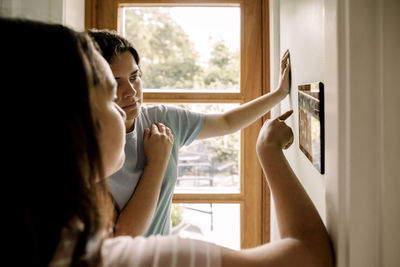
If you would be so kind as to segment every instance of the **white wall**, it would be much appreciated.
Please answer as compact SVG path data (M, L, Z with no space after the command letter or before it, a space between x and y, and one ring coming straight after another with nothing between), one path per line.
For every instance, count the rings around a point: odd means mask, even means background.
M84 0L0 0L0 16L5 17L15 17L36 20L45 22L63 24L81 32L84 28L84 10L85 4Z
M400 38L399 30L400 20L400 0L367 0L361 1L339 0L326 0L326 42L327 58L326 62L327 84L332 88L331 93L337 102L331 104L330 116L332 124L327 126L333 143L337 145L337 151L331 151L331 167L333 171L327 181L327 210L328 226L334 239L337 250L339 266L400 266L400 256L397 243L400 238L400 210L397 205L400 201L400 176L398 172L400 144L398 137L400 136L400 104L399 56Z
M284 111L289 108L297 109L296 89L298 84L319 79L325 83L326 174L321 176L306 162L296 143L287 154L290 162L325 220L334 244L338 267L356 266L386 267L400 266L400 255L397 244L400 239L400 210L398 206L400 202L400 177L398 169L400 162L400 103L400 57L399 53L400 41L400 0L365 0L361 1L349 0L271 0L271 36L272 80L272 86L276 86L279 57L287 47L292 53L293 84L291 96L282 103L280 109ZM289 124L293 127L296 138L298 124L295 113ZM272 237L277 229L273 227ZM274 113L281 112L278 107Z
M400 266L400 256L398 245L400 238L400 209L399 205L400 201L400 176L399 172L400 158L400 103L400 69L399 65L400 61L400 35L399 31L400 25L400 1L393 0L391 1L384 1L380 7L382 13L380 17L381 21L379 32L382 37L380 45L381 61L381 68L380 72L381 78L380 82L381 106L380 119L382 130L381 143L383 158L381 161L382 166L381 173L381 194L382 198L380 203L382 220L381 221L381 238L382 248L381 252L382 266Z
M270 2L270 9L274 11L270 17L272 29L272 34L271 53L273 74L271 87L275 88L278 83L280 58L287 48L291 51L292 85L290 95L283 100L279 108L274 110L273 116L276 116L280 111L284 112L293 108L294 113L287 121L288 125L291 126L295 136L293 145L285 153L292 167L316 206L323 220L325 220L325 176L320 174L319 172L299 149L298 108L298 93L297 89L298 85L307 84L313 82L324 82L324 62L325 58L324 43L324 6L322 1L318 0L304 0L300 1L284 0ZM273 228L271 232L271 238L274 239L278 236L275 224L275 217L273 217Z

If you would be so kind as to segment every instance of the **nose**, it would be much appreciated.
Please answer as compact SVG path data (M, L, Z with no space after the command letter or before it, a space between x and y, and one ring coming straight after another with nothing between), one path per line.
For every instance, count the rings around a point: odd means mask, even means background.
M122 87L121 89L122 97L125 98L133 97L137 95L137 91L134 86L129 80L125 80L121 87Z

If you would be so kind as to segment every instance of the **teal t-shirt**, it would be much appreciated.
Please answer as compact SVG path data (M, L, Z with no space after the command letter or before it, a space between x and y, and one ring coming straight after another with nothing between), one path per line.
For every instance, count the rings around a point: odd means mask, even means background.
M171 223L171 209L173 193L177 178L177 173L178 155L180 147L190 144L198 135L203 128L204 120L204 116L200 113L193 112L188 110L176 107L163 105L141 107L141 113L135 121L135 126L134 130L126 135L126 139L125 152L126 156L124 164L122 168L108 179L108 186L118 209L122 210L128 202L134 192L146 164L146 159L143 148L143 136L145 128L150 128L153 123L162 123L171 129L171 131L174 136L174 143L171 154L161 188L158 202L153 219L145 235L148 236L157 234L166 235L170 233Z

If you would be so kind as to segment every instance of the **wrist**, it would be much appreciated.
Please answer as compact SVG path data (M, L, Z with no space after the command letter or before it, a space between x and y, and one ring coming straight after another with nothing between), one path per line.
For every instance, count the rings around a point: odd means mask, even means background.
M280 145L277 143L272 142L270 143L265 143L263 146L257 147L257 153L258 157L263 159L267 159L270 157L274 158L274 155L281 153L282 153L282 149Z
M286 96L288 93L288 91L284 89L282 85L279 85L273 93L281 100L286 97Z
M168 164L168 161L162 160L158 161L148 161L145 166L145 169L156 171L164 171L166 168Z

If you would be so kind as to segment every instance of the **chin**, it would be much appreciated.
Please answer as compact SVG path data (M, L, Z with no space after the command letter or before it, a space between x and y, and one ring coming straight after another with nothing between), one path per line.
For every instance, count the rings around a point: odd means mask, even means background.
M141 109L136 109L134 110L126 113L126 116L127 114L126 120L132 120L136 119L139 115L139 110Z

